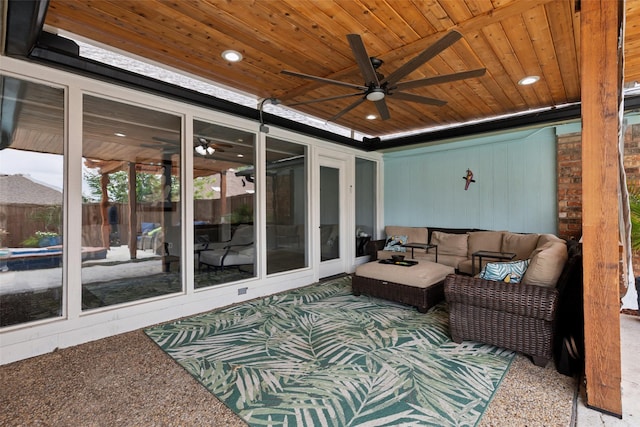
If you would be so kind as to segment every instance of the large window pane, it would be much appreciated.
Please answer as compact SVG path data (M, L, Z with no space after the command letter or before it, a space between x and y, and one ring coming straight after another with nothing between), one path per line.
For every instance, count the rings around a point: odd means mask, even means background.
M194 152L194 194L193 207L194 213L195 289L249 278L255 276L256 251L254 222L255 190L254 182L255 134L202 121L195 119L193 148Z
M82 305L84 310L143 299L181 291L180 261L181 247L180 229L181 219L180 179L181 117L93 96L85 95L83 100L83 173L82 242Z
M376 220L377 193L376 184L377 186L376 162L360 158L356 158L356 166L355 171L356 179L355 204L356 226L356 237L355 241L356 249L356 256L361 256L366 255L365 248L366 244L373 236Z
M307 230L307 155L305 146L268 137L266 141L266 207L267 229L267 273L269 274L301 268L308 266L307 246L306 242Z
M0 327L61 316L63 295L62 281L63 239L62 231L64 119L64 90L5 76L0 76L0 114L1 118L0 161Z

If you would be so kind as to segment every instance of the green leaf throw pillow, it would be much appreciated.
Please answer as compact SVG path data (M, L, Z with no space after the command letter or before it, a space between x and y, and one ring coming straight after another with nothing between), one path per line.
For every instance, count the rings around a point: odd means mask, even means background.
M385 245L384 250L398 252L406 252L406 248L402 246L407 243L408 239L407 235L397 235L393 236L389 236L386 241Z
M479 277L486 280L503 281L510 283L519 283L524 275L529 264L529 260L521 260L519 261L505 262L487 263L481 272Z

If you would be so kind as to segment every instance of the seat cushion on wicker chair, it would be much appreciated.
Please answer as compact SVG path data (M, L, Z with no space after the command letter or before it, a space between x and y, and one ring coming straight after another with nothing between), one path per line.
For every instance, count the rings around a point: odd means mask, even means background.
M425 288L443 280L449 274L454 273L454 268L452 267L427 261L421 261L416 265L408 267L384 264L377 262L371 262L358 266L356 270L356 275L410 286Z
M231 250L225 257L226 249L217 249L213 250L202 251L199 256L199 263L217 267L237 265L245 265L254 263L254 256L251 254L244 253L240 251L235 251Z

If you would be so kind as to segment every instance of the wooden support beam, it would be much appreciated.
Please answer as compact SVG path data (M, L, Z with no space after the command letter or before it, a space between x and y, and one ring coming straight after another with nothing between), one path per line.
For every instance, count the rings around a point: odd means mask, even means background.
M621 418L622 414L621 387L619 274L619 198L618 149L622 85L622 56L618 46L624 14L623 1L597 0L582 0L581 5L581 41L580 46L582 117L583 262L584 272L585 369L587 400L587 406Z
M220 203L221 209L220 207L221 213L220 211L221 218L227 218L228 209L227 204L227 171L225 170L220 172Z
M110 181L108 174L105 172L101 171L100 182L102 195L100 204L101 220L101 231L102 247L109 249L110 247L110 224L109 226L107 211L109 206L108 193L108 185Z
M130 255L130 259L137 259L137 200L136 177L137 174L136 169L136 164L133 162L128 162L128 204L129 212L128 210L129 222L129 240L128 244Z

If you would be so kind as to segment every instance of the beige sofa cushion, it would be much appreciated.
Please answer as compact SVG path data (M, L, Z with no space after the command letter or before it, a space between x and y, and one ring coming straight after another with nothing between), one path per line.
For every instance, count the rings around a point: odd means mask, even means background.
M568 255L565 241L556 242L550 241L541 247L539 252L534 255L524 275L522 282L523 284L544 286L549 287L555 287L567 260Z
M549 243L560 243L566 246L566 242L562 239L552 234L541 234L538 241L536 248L532 252L529 258L531 259L536 256L539 252L543 250L543 248L548 248Z
M466 258L468 247L468 234L454 234L437 231L433 231L431 238L431 244L438 245L438 256L449 255Z
M538 242L539 236L538 234L524 234L505 232L502 237L502 252L511 252L516 253L515 260L522 260L529 259L532 253L536 247Z
M491 251L500 252L502 247L502 237L504 233L503 231L478 231L469 233L468 242L468 251L467 255L470 259L473 253L479 251Z
M408 243L428 243L428 229L425 227L415 227L393 226L385 226L385 232L387 237L392 236L405 235L408 239Z
M406 253L402 253L390 251L380 250L378 251L377 252L377 258L378 260L387 259L391 259L392 254L393 255L404 255L408 257L406 258L409 258Z
M457 269L461 263L466 261L467 260L466 256L464 257L457 256L451 255L444 255L438 254L438 263L441 264L450 266Z
M540 234L539 239L537 244L537 248L540 248L550 242L558 242L562 243L566 242L562 239L553 234Z
M465 258L465 260L459 262L457 268L459 272L465 274L469 275L476 274L480 273L481 269L478 265L478 261L476 258L476 269L477 270L473 271L473 265L471 259ZM489 259L483 259L483 267L486 263L492 261Z

